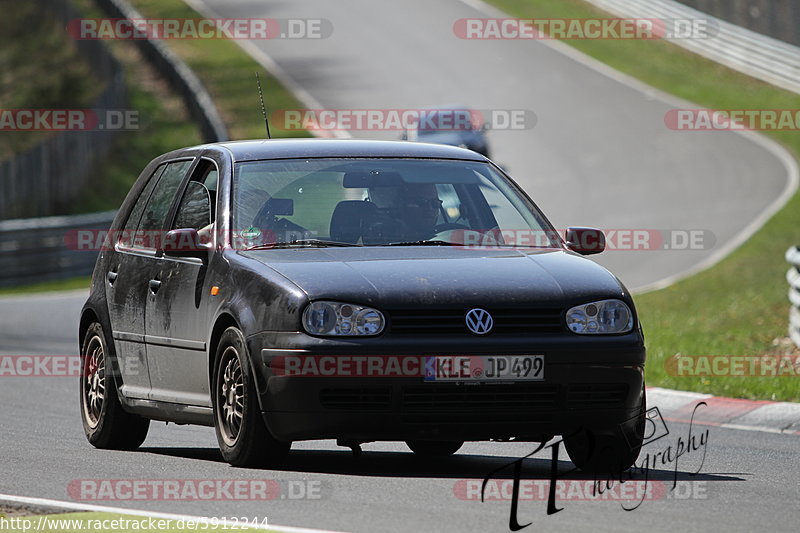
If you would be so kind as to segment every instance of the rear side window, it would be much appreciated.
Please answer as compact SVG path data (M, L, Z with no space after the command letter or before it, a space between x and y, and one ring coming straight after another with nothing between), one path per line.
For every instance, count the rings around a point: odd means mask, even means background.
M135 233L129 245L138 248L155 248L158 241L157 233L161 231L164 225L167 214L182 180L192 163L191 159L167 164L159 176L153 178L144 191L134 207L135 212L141 202L144 206L141 212ZM128 224L132 225L135 213L132 211ZM147 194L149 188L151 193Z
M133 234L139 224L140 220L154 187L161 176L167 165L162 163L154 172L142 190L125 223L119 239L119 243L125 246L131 246L133 241Z

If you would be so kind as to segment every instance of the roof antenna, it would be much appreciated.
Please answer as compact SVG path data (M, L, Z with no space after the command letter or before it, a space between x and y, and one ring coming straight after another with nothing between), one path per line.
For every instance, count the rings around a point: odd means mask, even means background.
M262 113L265 121L266 131L268 139L271 139L271 135L269 125L267 113L265 107L263 98L263 94L258 71L255 72L256 77L259 95Z

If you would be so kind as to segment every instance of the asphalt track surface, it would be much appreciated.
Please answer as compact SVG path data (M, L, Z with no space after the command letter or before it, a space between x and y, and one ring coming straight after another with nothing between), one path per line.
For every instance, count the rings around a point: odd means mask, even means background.
M604 228L703 229L714 232L717 245L707 251L611 252L600 258L632 288L642 287L696 267L726 247L788 188L787 170L773 150L742 135L675 132L663 128L663 114L673 106L653 91L642 92L538 42L462 41L451 36L452 22L458 18L487 16L459 1L356 2L351 0L290 2L204 1L225 17L324 18L333 22L335 34L324 41L271 41L254 45L268 52L281 69L326 108L407 108L459 102L478 109L532 109L539 119L533 130L490 133L494 156L534 198L558 227L583 224ZM193 515L268 517L271 523L347 531L508 531L510 502L463 501L453 489L463 479L479 479L534 450L529 443L469 443L453 458L432 462L419 461L401 444L367 444L360 460L328 441L296 444L290 459L281 470L234 469L221 461L212 429L155 424L140 452L98 451L89 446L81 431L76 377L0 377L0 404L3 410L0 443L0 493L72 501L69 484L80 479L261 479L310 483L320 491L319 499L191 502L159 501L86 501L105 505ZM563 511L548 517L546 501L521 501L518 516L526 530L663 531L795 531L800 517L796 436L695 426L693 434L709 429L702 468L699 451L681 458L676 472L680 487L655 501L645 501L636 511L624 512L619 501L558 501ZM76 318L84 293L0 299L0 354L76 354ZM524 461L522 479L547 480L552 466L546 452ZM653 454L688 436L689 425L668 421L670 435L650 444ZM649 477L672 485L675 464L657 466ZM562 449L558 471L565 472L571 467ZM354 136L388 136L355 131ZM687 488L694 498L681 499ZM497 475L508 480L508 468Z
M421 461L400 443L367 443L360 459L331 441L296 442L285 466L272 470L235 469L222 461L212 429L154 423L141 450L130 452L94 450L85 439L80 422L77 377L0 377L0 402L3 411L0 447L0 494L45 498L70 502L210 517L268 518L270 523L328 530L368 532L451 531L509 531L510 500L479 502L473 490L471 499L462 499L457 487L480 482L500 467L490 487L509 487L512 479L510 464L535 450L530 443L467 443L456 456L431 462ZM574 473L562 448L557 465L564 493L555 504L564 510L548 517L546 496L540 494L551 475L551 450L543 450L521 464L522 493L534 496L519 503L519 523L532 523L531 529L553 531L795 531L800 514L796 503L800 494L797 435L694 426L667 420L669 434L643 448L654 460L648 476L655 499L644 501L635 511L625 512L639 502L635 488L615 489L624 499L585 501L594 478ZM1 354L76 354L75 319L85 293L0 298L0 338L5 339ZM144 481L187 480L265 480L280 487L280 494L269 500L236 501L222 490L214 501L178 501L123 499L97 500L69 489L84 480L140 480ZM692 434L697 448L666 464L655 455L679 450L679 440L689 443ZM302 487L313 490L314 498L295 499ZM698 445L706 430L705 445Z

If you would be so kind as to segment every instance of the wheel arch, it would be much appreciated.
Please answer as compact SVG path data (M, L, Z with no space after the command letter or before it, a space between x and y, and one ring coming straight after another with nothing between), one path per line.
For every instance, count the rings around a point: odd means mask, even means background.
M78 343L79 353L82 354L84 340L90 326L94 323L99 323L102 329L105 342L105 346L108 351L108 356L112 366L112 375L114 379L114 383L118 393L122 382L122 376L117 359L114 341L110 323L104 315L96 310L93 306L87 303L82 310L79 321L78 334Z
M217 362L217 356L218 346L222 336L228 328L233 327L239 330L243 337L244 345L247 350L247 358L250 369L256 388L256 395L259 406L259 409L263 410L262 397L262 391L267 387L262 381L262 375L257 372L255 355L249 352L246 334L240 322L230 310L225 310L218 315L214 322L208 344L208 368L209 390L212 395L214 394L214 373Z

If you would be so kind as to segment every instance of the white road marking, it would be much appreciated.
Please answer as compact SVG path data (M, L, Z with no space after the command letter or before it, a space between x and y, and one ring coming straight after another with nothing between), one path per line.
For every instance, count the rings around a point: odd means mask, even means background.
M205 524L217 524L228 527L241 529L244 527L242 523L238 523L204 517L166 513L84 504L41 498L27 497L3 494L0 493L0 503L16 503L36 507L40 507L79 511L102 512L161 519L177 521L182 520L186 521L190 520ZM253 529L292 533L342 533L329 530L307 528L269 524L268 526L247 526L248 529Z

